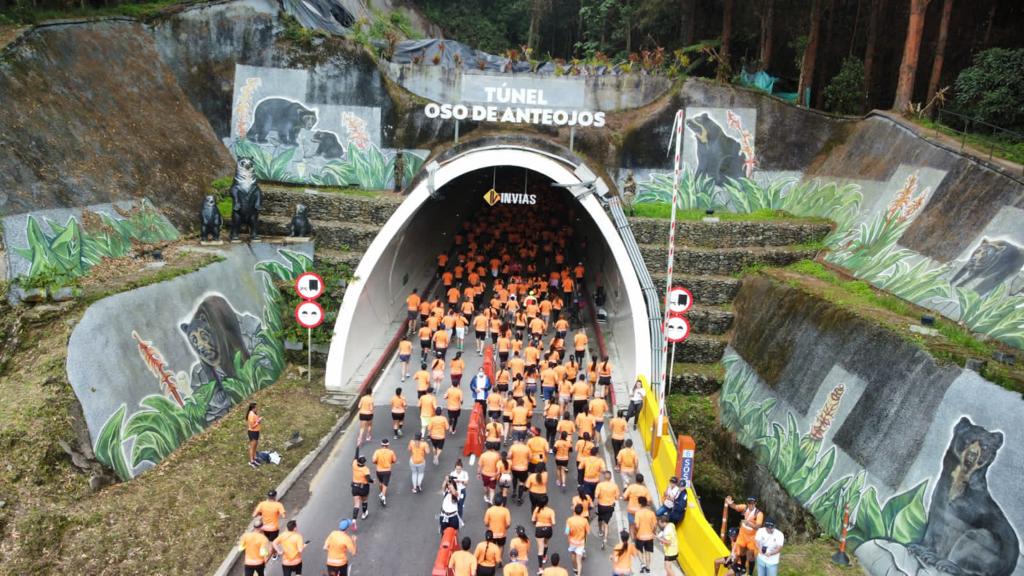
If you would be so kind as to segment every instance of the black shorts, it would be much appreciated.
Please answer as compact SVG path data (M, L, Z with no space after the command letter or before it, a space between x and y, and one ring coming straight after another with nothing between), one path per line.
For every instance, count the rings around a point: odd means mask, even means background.
M265 564L261 564L256 566L244 565L244 576L265 576Z
M504 548L504 547L506 543L506 537L502 536L504 537L495 537L493 541L496 544L500 547Z
M496 451L500 449L501 444L500 439L499 441L495 441L491 442L489 441L485 442L485 449L491 450L495 450Z
M258 431L247 431L248 439L251 441L258 441L260 436L260 432Z
M610 506L597 505L597 515L599 522L607 524L611 519L614 513L614 505Z
M391 475L391 471L379 471L375 474L378 480L382 486L388 486L390 481Z
M391 416L393 420L399 422L403 422L405 418L405 414L404 412L400 413L391 412Z
M373 420L373 414L366 414L360 413L359 416L359 420L364 422L368 422Z
M666 555L663 559L667 562L673 562L677 561L678 557L678 553L674 555Z
M535 532L535 537L539 539L541 538L546 539L550 539L553 534L553 529L549 525L544 527L536 527Z
M611 377L609 376L600 376L598 379L598 384L603 385L611 385L612 381Z
M505 351L506 352L499 352L499 358L502 364L503 364L507 363L509 355L509 352Z
M272 543L279 535L279 531L277 530L270 531L264 530L263 533L268 540Z
M653 552L654 548L654 539L646 540L635 540L636 548L641 552Z
M302 563L297 563L299 564L288 566L290 565L283 565L282 568L283 572L283 576L302 575Z
M326 568L328 576L348 576L348 565L343 566L327 566Z
M502 421L505 423L511 423L512 421L512 417L503 415L502 417Z
M448 419L451 421L456 421L461 413L461 410L449 410L451 409L447 410Z
M506 383L499 383L495 385L495 388L498 393L499 392L504 393L508 391L508 384Z
M430 348L431 346L431 341L429 340L420 340L421 349L425 350Z
M490 566L492 567L480 566L478 564L476 575L479 576L495 576L497 575L496 571L496 567Z
M433 447L438 450L442 450L444 446L445 442L445 439L437 439L431 438L430 440Z
M567 468L569 464L569 459L556 459L555 462L556 466L560 468Z
M369 495L370 488L369 484L352 483L351 488L352 497L353 496L365 497Z
M486 332L484 331L476 330L475 332L475 336L477 340L482 340L486 337Z
M489 419L493 419L497 418L500 419L502 415L502 411L501 410L498 410L494 411L488 411L488 417Z
M512 474L514 479L520 484L525 483L527 479L529 474L529 470L524 470L520 471L516 470L512 470Z
M492 332L491 337L492 344L496 344L498 339L498 335L497 333L493 333Z

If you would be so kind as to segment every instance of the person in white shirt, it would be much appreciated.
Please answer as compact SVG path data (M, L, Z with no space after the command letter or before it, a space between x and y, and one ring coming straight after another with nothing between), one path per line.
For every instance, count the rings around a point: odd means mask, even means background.
M775 521L771 518L767 518L762 528L758 529L755 535L755 541L758 548L758 554L756 562L758 576L777 576L781 550L784 545L784 534L775 528Z
M460 458L456 460L455 469L449 474L449 478L455 481L458 489L458 509L460 516L464 514L464 505L466 497L466 490L469 480L469 475L464 469L462 459Z
M630 402L626 417L627 422L631 418L633 418L634 429L636 429L639 414L643 407L644 399L646 392L641 380L637 379L635 382L630 394Z

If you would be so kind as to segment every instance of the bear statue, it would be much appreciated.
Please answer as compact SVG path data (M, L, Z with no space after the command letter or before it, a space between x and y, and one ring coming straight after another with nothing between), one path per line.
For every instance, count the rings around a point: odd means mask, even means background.
M261 101L256 107L254 113L254 119L246 134L246 139L259 143L266 143L270 132L276 132L277 140L283 144L293 146L297 144L297 137L301 129L311 130L317 122L317 116L316 111L305 107L300 103L281 98L268 98Z
M306 206L302 204L297 204L295 211L288 228L290 237L296 237L307 238L312 235L312 225L308 217L308 211Z
M259 236L257 231L259 212L261 208L261 191L255 175L254 162L249 158L243 157L238 159L236 173L230 191L232 201L231 240L238 240L240 228L244 225L249 229L250 240L258 240Z
M200 241L207 241L209 240L218 241L220 237L220 233L223 223L223 219L218 209L215 197L211 195L207 195L204 200L200 213Z
M745 174L743 168L745 159L741 151L741 145L737 140L727 135L719 124L712 119L706 112L686 120L686 126L693 132L697 142L696 154L698 163L695 174L705 175L713 180L716 186L724 184L727 179L739 179Z

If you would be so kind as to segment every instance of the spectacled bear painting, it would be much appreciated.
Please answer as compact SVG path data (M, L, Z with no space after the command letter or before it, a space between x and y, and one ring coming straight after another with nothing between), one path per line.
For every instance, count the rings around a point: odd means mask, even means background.
M235 356L240 353L242 363L249 359L252 349L252 335L258 328L260 322L246 315L237 314L226 299L218 295L210 295L202 300L189 320L180 325L180 329L187 340L192 351L199 361L192 369L191 385L194 390L211 381L216 382L206 413L206 422L212 422L228 411L233 404L223 387L223 380L238 378L234 362ZM255 320L255 329L250 325Z
M740 141L726 134L725 130L706 112L685 120L686 128L692 132L696 145L697 166L695 170L695 174L707 176L713 180L716 185L723 185L728 178L739 179L745 175L744 164L746 157L743 153Z
M1024 249L1012 243L1002 240L989 240L985 237L972 253L965 265L953 276L951 283L960 287L966 286L972 283L977 283L972 287L979 295L984 296L993 290L1002 283L1015 277L1024 267Z
M925 534L921 542L910 547L911 552L924 564L947 574L970 576L1010 576L1016 567L1019 551L1018 536L999 505L991 496L987 482L987 473L1005 439L1002 433L989 431L972 423L968 417L962 417L955 427L953 437L943 459L942 472L933 492Z

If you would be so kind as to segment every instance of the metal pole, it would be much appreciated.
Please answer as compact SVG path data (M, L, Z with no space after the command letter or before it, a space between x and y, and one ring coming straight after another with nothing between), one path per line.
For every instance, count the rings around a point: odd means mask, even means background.
M662 309L662 371L657 391L657 396L659 411L656 432L660 437L665 414L666 364L668 360L668 344L665 334L666 323L668 316L669 294L672 287L676 223L676 207L681 175L681 156L682 134L684 122L684 112L680 108L675 115L672 137L675 141L674 172L670 218L669 243L668 247L666 284ZM672 139L668 145L672 145Z
M459 139L459 121L455 119L454 136L454 143L458 145Z
M671 351L668 358L669 364L668 372L668 377L666 385L666 395L671 394L671 388L673 380L674 372L674 363L676 343L674 341L671 346Z
M574 126L570 128L570 136L569 147L571 152L574 151L575 128L575 127Z
M311 382L311 357L312 353L311 346L311 329L307 329L307 382Z

